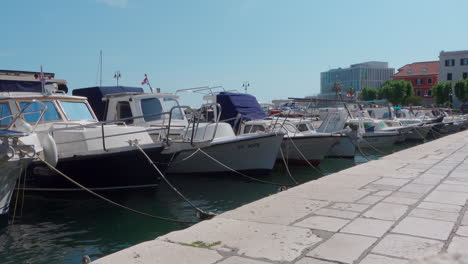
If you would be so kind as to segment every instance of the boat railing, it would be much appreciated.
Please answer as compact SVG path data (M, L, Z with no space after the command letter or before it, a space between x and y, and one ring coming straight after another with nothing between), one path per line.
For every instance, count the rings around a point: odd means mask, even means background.
M215 128L213 132L213 134L210 140L208 141L212 141L215 139L218 127L219 122L226 122L224 121L220 121L220 120L222 113L222 108L220 104L218 103L208 103L203 105L206 109L211 108L213 109L214 117ZM199 129L199 125L202 120L202 118L194 116L193 118L194 122L197 121L197 124L195 128L195 122L192 131L192 140L196 137L196 133L198 133ZM202 138L206 138L206 135L207 129L204 129L203 133ZM196 112L192 112L195 114L196 116ZM194 132L195 130L195 134L193 134Z

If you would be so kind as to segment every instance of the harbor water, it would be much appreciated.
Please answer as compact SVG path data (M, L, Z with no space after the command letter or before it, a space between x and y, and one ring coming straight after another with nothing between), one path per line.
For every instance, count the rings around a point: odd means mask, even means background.
M82 255L88 255L94 260L122 249L173 231L185 228L189 224L172 223L141 216L113 206L86 193L60 194L49 193L45 194L26 192L22 203L20 198L16 210L17 219L11 225L11 217L14 210L16 194L13 198L9 219L4 218L0 228L0 263L5 264L15 263L56 264L63 263L80 264ZM277 192L278 186L256 182L234 175L187 176L171 175L168 179L196 205L206 211L218 213L233 209ZM105 196L123 205L152 214L176 219L198 221L194 208L180 198L162 181L158 188L128 192L104 193ZM321 173L307 166L290 166L291 173L297 181L303 183L366 161L370 159L375 159L387 153L394 152L418 144L405 142L392 148L373 152L366 149L365 156L357 155L354 160L348 159L324 159L319 167ZM291 184L292 182L282 164L278 164L271 175L261 177L262 180Z

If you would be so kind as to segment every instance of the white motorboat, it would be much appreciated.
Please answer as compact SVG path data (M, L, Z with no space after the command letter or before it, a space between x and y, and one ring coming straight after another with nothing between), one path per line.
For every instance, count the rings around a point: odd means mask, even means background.
M21 115L22 124L17 126L16 131L30 132L32 127L41 141L56 149L58 160L56 168L86 187L97 190L110 190L149 187L155 187L158 183L158 178L155 174L154 170L134 145L136 141L154 160L163 159L162 151L165 145L161 142L154 142L144 127L129 126L99 122L85 98L65 94L66 81L55 79L50 74L46 85L41 85L40 81L31 76L17 77L13 80L9 76L0 82L0 105L9 111L3 112L1 116L19 113L20 109L28 105ZM25 187L30 190L53 191L59 191L80 190L76 186L40 162L33 162L28 168L27 178ZM45 110L41 115L37 112L41 110Z
M167 141L168 145L163 153L173 156L167 172L175 174L187 174L222 173L236 171L264 174L270 172L274 166L276 157L284 134L276 132L256 135L236 135L229 123L219 122L219 113L215 111L214 122L201 122L198 117L194 116L194 122L189 122L183 109L190 109L180 106L177 95L156 93L157 94L145 93L141 90L136 92L130 90L120 93L110 93L107 88L89 88L75 89L74 94L89 96L99 93L98 100L90 98L94 108L106 109L102 114L105 119L110 120L132 117L132 125L144 126L153 138ZM105 108L99 105L105 102ZM211 105L216 109L216 104Z
M368 118L359 118L355 119L350 119L347 124L351 129L356 131L359 130L360 137L358 137L357 143L360 148L371 149L388 148L395 144L401 137L401 133L397 130L389 129L388 128L384 121Z

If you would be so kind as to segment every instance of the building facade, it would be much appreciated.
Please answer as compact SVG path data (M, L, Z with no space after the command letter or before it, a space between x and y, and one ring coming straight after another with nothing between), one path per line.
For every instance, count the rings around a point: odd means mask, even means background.
M441 51L439 57L439 82L451 82L453 88L456 82L461 79L468 78L468 49L463 51L451 51L449 52ZM461 102L457 99L452 89L453 106L454 108L458 108L461 106Z
M414 90L414 95L421 97L424 101L424 105L429 105L433 103L434 99L432 93L432 87L438 82L439 68L439 61L431 61L427 62L417 62L406 65L398 69L398 71L393 77L394 80L404 80L412 83Z
M346 89L351 86L358 92L365 87L380 88L384 82L391 79L396 69L388 67L388 62L371 61L352 65L348 68L343 68L333 69L321 73L321 95L334 95L333 87L335 83L340 83L342 88L342 94L346 94Z

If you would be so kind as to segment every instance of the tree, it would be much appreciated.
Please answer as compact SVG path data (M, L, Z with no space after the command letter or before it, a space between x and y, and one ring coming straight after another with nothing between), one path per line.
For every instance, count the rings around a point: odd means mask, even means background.
M445 104L450 102L451 84L450 82L438 82L432 89L432 93L435 97L437 105L438 104Z
M379 98L386 99L395 105L402 105L406 103L406 99L414 95L412 84L409 82L401 80L389 80L384 83L380 89Z
M332 91L335 92L335 93L338 98L338 94L342 93L341 92L341 83L337 82L335 82L332 88Z
M465 104L468 100L468 79L464 79L464 80L458 80L454 87L454 92L456 97Z
M360 99L362 100L369 101L377 99L377 95L378 93L377 89L368 87L365 87L361 90L360 95Z
M351 86L349 86L346 91L347 95L354 96L354 95L356 92L356 90Z
M406 99L405 105L410 105L417 106L422 105L423 99L421 97L417 96L413 96L415 95L408 97Z

